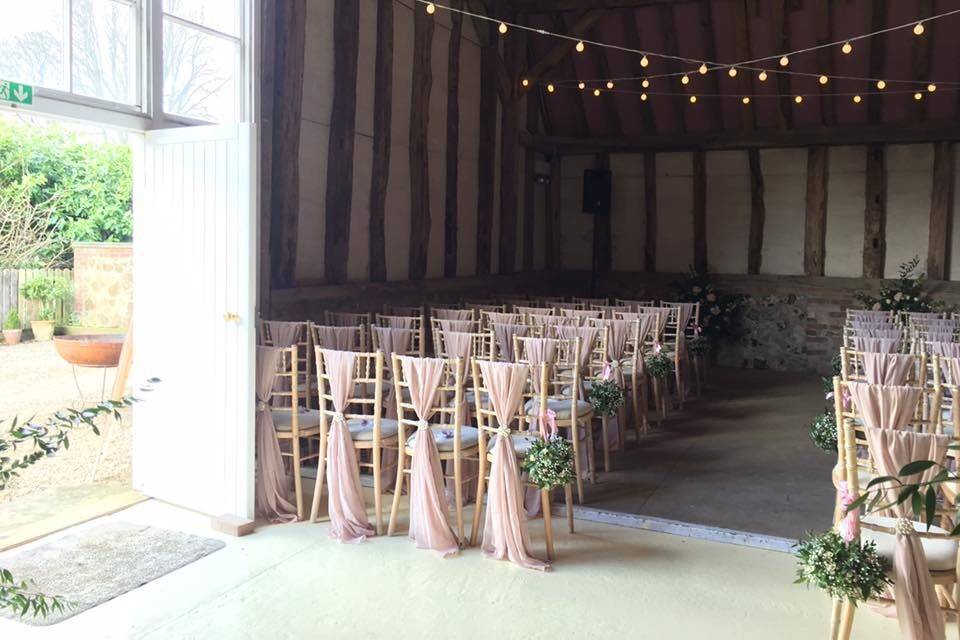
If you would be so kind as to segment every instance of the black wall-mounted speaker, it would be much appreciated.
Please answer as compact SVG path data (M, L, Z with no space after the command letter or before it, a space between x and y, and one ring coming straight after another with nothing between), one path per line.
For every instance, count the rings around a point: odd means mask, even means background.
M607 170L588 169L584 171L582 210L585 213L604 215L610 213L611 203L611 172Z

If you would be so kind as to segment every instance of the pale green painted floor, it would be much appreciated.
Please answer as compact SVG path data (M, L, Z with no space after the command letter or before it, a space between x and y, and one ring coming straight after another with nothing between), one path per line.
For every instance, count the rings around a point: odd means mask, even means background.
M226 540L226 548L184 568L52 628L34 628L0 620L0 638L98 638L205 639L368 638L497 638L609 638L778 640L827 638L830 604L824 595L793 584L794 561L791 555L580 521L576 535L566 534L563 521L556 521L558 558L553 571L544 574L483 558L476 548L446 560L413 547L405 536L373 539L362 545L342 545L327 538L327 525L303 523L263 528L250 537ZM150 524L222 538L208 529L206 518L150 500L109 517L114 520ZM882 640L900 637L895 622L861 609L854 624L854 638ZM542 526L535 520L530 526L535 552L542 550Z

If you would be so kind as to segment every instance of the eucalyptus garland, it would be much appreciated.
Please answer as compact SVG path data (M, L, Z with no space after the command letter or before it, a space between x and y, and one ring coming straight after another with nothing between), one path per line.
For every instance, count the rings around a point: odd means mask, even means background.
M529 481L542 489L549 489L570 484L575 481L574 460L574 451L571 443L561 436L553 435L548 438L536 440L531 446L522 463L522 469L528 473Z
M836 453L838 449L838 437L835 416L833 412L828 411L818 415L812 420L810 427L810 436L816 446L825 451L829 452Z
M673 360L668 356L662 353L656 353L650 356L645 359L645 363L647 372L651 377L663 379L669 377L673 371Z
M878 555L875 543L871 541L863 543L856 539L848 542L834 529L820 534L810 534L798 543L796 554L798 561L796 583L810 585L820 588L836 599L845 599L855 604L877 597L893 582L886 575L890 567L887 560Z
M624 388L617 384L615 380L611 379L595 381L592 385L588 395L588 398L596 414L602 416L611 416L615 415L625 402L626 396Z

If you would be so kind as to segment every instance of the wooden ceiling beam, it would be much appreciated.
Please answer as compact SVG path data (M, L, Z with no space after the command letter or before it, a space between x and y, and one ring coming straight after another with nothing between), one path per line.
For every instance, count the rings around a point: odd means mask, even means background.
M736 0L733 6L735 26L734 30L735 40L735 51L736 59L741 60L751 59L750 32L749 28L747 0ZM756 116L755 107L753 103L746 105L740 110L742 128L746 130L752 130L756 128ZM753 94L754 72L744 72L739 74L738 88L743 95Z
M833 41L833 21L831 8L832 0L817 0L815 11L817 45L825 44ZM837 90L835 86L820 84L820 97L821 121L824 126L833 126L836 122L836 98L829 95ZM833 47L818 49L817 56L817 62L819 67L828 77L832 77L834 72L833 63Z
M655 115L649 101L643 101L637 94L638 108L643 122L644 132L651 134L655 134L657 130ZM621 21L625 42L632 43L636 46L640 43L639 31L636 22L635 18L632 14ZM640 64L640 60L637 56L631 55L629 57L631 65L631 74L636 77L644 75L644 69Z
M677 55L677 33L672 6L663 3L658 10L659 27L664 39L664 53L668 55ZM679 131L684 134L687 130L686 118L688 102L680 92L675 91L675 95L671 99L673 107L677 114L677 119L679 126ZM662 59L666 65L669 73L676 73L682 70L678 61L666 59ZM677 77L653 81L657 83L670 82L680 82Z
M700 36L703 43L705 58L712 61L717 61L715 36L713 25L712 4L711 0L700 0ZM723 128L723 122L720 99L714 99L708 109L711 120L712 128L717 129ZM718 72L707 73L705 77L709 93L718 94L720 90Z
M558 41L542 58L532 65L524 75L531 83L550 72L575 50L576 41L563 39ZM580 37L586 34L604 18L608 15L607 9L601 8L599 9L588 9L579 16L572 26L562 29L555 26L554 31L568 36ZM554 20L560 16L554 14Z
M785 130L775 129L763 129L751 131L731 130L684 134L596 137L582 138L557 136L521 135L521 144L548 152L558 151L565 154L588 154L606 152L664 151L740 149L782 147L804 147L814 145L852 145L917 143L943 141L960 141L960 123L937 125L925 123L896 123L896 124L806 128Z

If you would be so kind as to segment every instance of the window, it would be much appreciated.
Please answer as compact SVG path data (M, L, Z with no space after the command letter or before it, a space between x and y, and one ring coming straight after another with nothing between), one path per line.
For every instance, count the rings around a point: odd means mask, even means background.
M166 114L213 122L235 122L242 117L242 87L243 67L241 3L237 0L164 0L163 27L163 107Z

